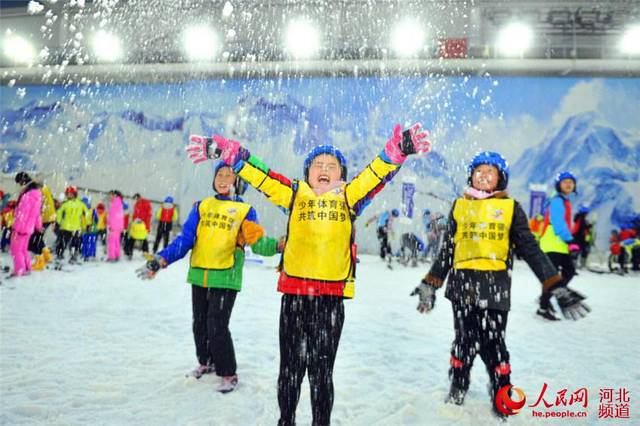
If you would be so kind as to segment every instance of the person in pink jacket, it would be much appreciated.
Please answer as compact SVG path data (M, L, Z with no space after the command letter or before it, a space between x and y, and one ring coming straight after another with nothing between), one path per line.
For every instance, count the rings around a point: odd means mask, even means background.
M31 259L28 250L28 242L35 229L40 232L43 230L41 218L42 200L42 194L40 190L40 186L25 172L19 172L15 178L16 183L22 187L14 214L14 220L12 228L12 235L10 245L10 251L14 264L13 276L21 276L27 274L31 271Z
M124 228L124 214L122 196L120 192L116 190L109 191L110 200L110 204L108 212L107 223L108 232L107 233L107 261L111 262L115 262L119 260L121 252L121 234Z

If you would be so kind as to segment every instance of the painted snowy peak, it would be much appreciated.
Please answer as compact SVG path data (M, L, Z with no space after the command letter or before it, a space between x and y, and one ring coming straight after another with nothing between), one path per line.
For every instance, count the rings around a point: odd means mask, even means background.
M525 151L513 167L517 174L517 181L520 185L520 189L525 190L529 183L552 183L559 172L565 170L572 170L578 178L579 203L598 210L608 205L611 210L611 219L613 224L620 225L627 223L638 215L639 206L633 204L640 190L640 138L623 132L619 132L607 125L596 113L590 112L569 117L556 133L546 137L543 142Z

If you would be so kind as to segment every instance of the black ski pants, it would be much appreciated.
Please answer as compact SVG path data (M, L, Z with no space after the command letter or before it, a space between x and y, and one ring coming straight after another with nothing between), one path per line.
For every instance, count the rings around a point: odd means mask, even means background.
M505 340L508 311L488 309L481 309L475 306L456 304L452 304L455 336L452 344L449 376L455 386L466 391L470 382L470 372L476 355L479 354L486 367L492 386L492 395L503 386L510 384L510 373L509 354L507 350Z
M237 366L232 338L229 328L229 321L238 291L229 289L209 288L192 285L193 331L198 361L201 365L214 365L217 376L230 376L235 375Z
M329 425L334 396L333 381L333 369L344 320L344 306L342 297L328 296L310 297L284 294L281 301L280 326L279 332L280 340L280 368L278 382L278 400L280 411L279 426L295 425L295 413L299 398L302 382L307 372L310 386L313 425Z

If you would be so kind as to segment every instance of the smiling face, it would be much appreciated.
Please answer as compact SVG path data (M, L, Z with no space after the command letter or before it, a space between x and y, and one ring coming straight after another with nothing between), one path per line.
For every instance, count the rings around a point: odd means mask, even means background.
M564 195L568 195L572 193L575 189L575 183L573 179L567 178L569 179L564 179L559 183L560 190Z
M236 179L236 175L230 167L222 167L218 172L215 177L214 182L214 190L220 194L229 194L234 184Z
M499 178L499 174L498 169L494 166L484 164L480 164L473 172L472 177L472 185L475 189L487 192L493 192L496 188L498 184Z
M327 187L333 183L340 180L342 172L341 167L337 158L328 154L321 154L314 158L309 168L308 181L311 188L317 189Z

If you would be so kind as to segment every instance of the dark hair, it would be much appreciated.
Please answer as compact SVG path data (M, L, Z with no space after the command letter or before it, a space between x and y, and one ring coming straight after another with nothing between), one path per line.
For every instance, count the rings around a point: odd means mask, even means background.
M117 196L121 198L123 198L123 197L122 193L118 190L114 190L116 189L109 191L109 194L113 196Z
M138 198L142 198L141 194L139 193L135 193L133 196L134 199ZM121 194L120 196L122 196Z
M20 185L25 185L32 181L32 179L29 174L23 171L20 172L15 175L15 182L19 184Z

